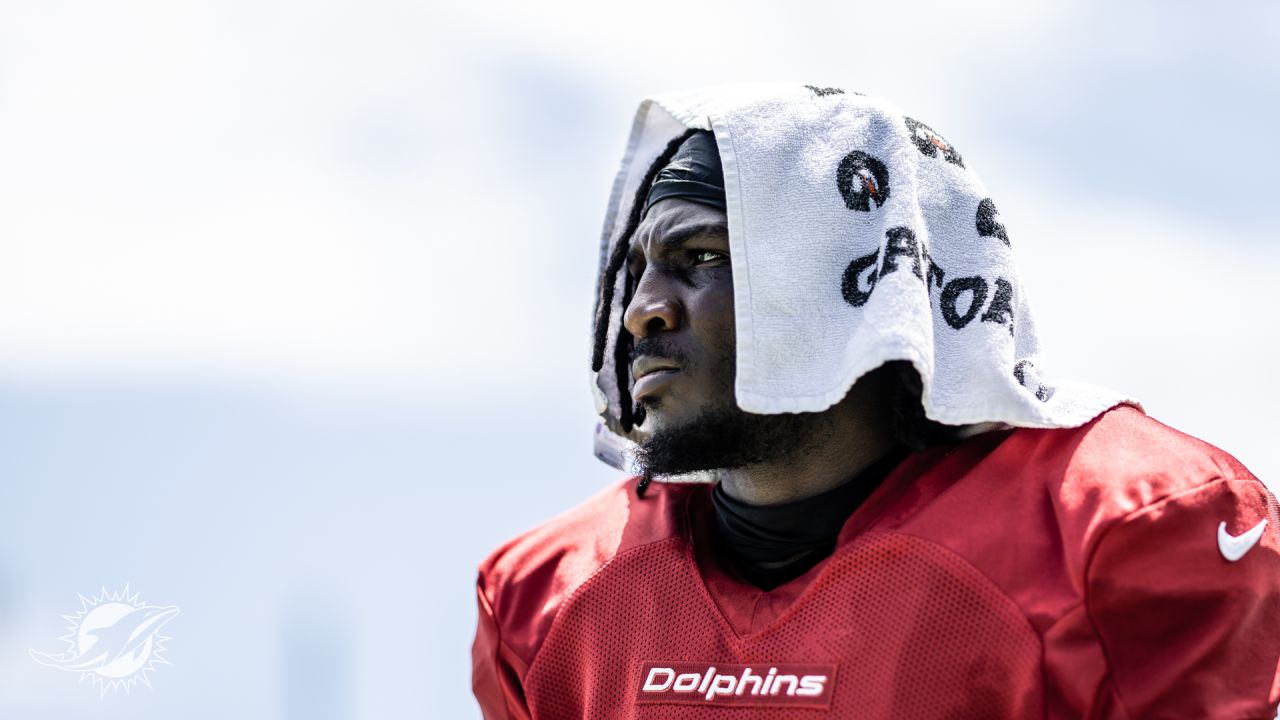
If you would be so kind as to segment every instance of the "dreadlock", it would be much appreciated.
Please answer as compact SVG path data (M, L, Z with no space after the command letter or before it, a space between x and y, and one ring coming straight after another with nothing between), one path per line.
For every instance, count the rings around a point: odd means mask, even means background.
M636 191L624 229L613 247L601 278L597 300L591 368L594 373L602 369L607 342L614 294L616 290L618 274L625 262L630 246L630 241L641 220L647 195L656 176L676 154L682 144L700 130L688 129L670 142L648 168ZM618 336L614 348L615 384L618 390L619 423L623 432L629 432L634 426L643 422L643 408L633 409L632 399L627 391L632 338L620 321ZM632 280L628 274L624 278L622 306L625 310L635 289ZM643 496L652 479L652 474L646 471L637 487L637 495Z
M633 400L627 389L630 370L630 355L633 344L633 337L623 326L620 318L618 335L614 347L614 362L615 384L618 390L619 410L618 408L619 424L624 432L628 432L637 424L633 412ZM629 273L625 273L624 280L622 306L625 310L631 299L634 289L634 282ZM622 238L620 244L624 243Z
M644 201L655 177L676 153L685 140L701 130L689 129L671 141L648 169L636 191L625 228L614 246L601 279L597 301L595 329L591 369L596 372L602 369L607 339L613 298L616 288L617 275L626 259L631 238L639 224L644 208ZM620 328L620 333L626 333L625 328Z

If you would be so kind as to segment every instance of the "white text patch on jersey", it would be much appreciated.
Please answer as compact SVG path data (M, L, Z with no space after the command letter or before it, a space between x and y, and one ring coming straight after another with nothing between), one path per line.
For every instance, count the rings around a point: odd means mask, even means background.
M732 664L673 662L649 662L643 664L636 702L643 704L685 704L735 706L784 706L828 709L830 705L836 665L786 664Z

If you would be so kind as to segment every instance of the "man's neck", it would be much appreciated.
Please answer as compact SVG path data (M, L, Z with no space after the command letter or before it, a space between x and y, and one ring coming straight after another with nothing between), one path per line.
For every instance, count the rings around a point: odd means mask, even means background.
M807 452L786 462L761 464L719 471L718 476L724 490L732 498L751 505L775 505L793 502L820 494L847 481L885 455L894 445L888 438L848 437L814 446Z
M734 499L753 505L774 505L797 501L825 492L847 481L882 457L896 445L888 429L884 382L875 380L865 383L860 381L842 401L828 410L830 421L816 426L804 449L780 460L717 471L725 493Z

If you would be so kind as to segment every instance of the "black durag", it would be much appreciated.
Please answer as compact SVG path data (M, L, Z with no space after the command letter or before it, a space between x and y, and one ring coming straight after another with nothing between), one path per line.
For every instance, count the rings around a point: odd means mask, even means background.
M717 144L711 132L701 131L693 134L683 142L673 157L656 176L648 192L644 207L644 213L658 201L669 198L682 198L690 201L724 210L726 208L724 178Z

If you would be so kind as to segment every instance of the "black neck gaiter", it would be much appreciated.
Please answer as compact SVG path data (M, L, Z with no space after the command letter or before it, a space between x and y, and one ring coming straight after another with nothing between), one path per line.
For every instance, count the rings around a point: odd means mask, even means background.
M765 590L771 590L805 573L834 550L838 534L852 513L909 453L908 449L900 447L892 450L854 477L834 488L818 495L791 503L769 506L755 506L732 499L718 483L712 490L712 495L717 541L732 558L736 567L749 582Z

